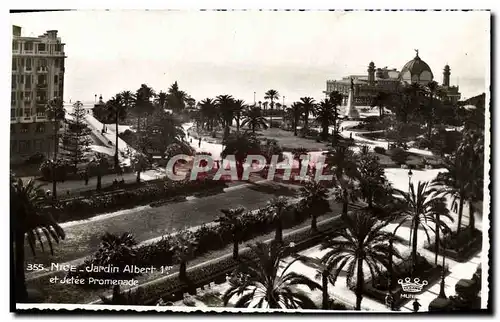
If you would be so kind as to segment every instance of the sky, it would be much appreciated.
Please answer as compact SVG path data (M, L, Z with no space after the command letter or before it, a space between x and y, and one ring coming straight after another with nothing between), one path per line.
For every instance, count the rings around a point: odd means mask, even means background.
M451 85L459 85L463 97L470 97L486 91L485 81L489 77L490 45L490 12L421 12L401 11L397 12L261 11L153 11L131 10L101 11L80 10L82 11L11 14L11 24L22 26L22 36L37 36L55 28L65 44L66 60L65 89L64 100L94 101L94 94L102 94L105 100L123 90L137 90L143 82L158 91L166 91L174 81L197 101L222 94L230 94L251 104L256 91L256 101L263 100L265 90L274 89L280 93L280 101L288 105L304 96L310 96L318 100L323 99L327 79L338 79L349 74L366 74L369 62L373 61L377 67L386 67L401 69L404 64L415 57L415 49L419 49L419 56L431 67L436 81L442 82L442 71L445 64L451 65Z

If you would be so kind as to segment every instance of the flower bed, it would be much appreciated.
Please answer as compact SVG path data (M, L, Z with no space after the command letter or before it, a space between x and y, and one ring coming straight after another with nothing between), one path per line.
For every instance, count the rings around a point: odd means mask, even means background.
M159 180L141 185L137 189L129 190L119 190L108 193L95 195L88 197L59 201L54 208L48 204L45 209L51 212L56 221L61 222L76 220L86 219L100 213L114 211L128 208L134 206L145 205L153 202L162 200L166 201L170 199L192 194L202 191L217 191L221 192L228 184L220 181L215 181L207 178L206 180L202 180L192 181L188 180L178 181L169 181Z
M422 289L421 293L427 288L432 286L440 278L442 270L442 266L434 266L427 262L426 258L420 257L416 268L416 272L412 277L411 272L411 260L410 258L403 260L401 264L394 267L392 288L390 291L394 300L394 307L400 307L406 303L409 299L401 296L405 293L398 281L410 277L411 279L418 278L422 284L424 280L428 282ZM381 275L376 277L373 281L371 280L367 282L364 287L364 293L368 296L373 298L380 302L384 303L388 292L389 292L389 275L387 271Z
M456 261L461 262L465 262L469 260L474 254L482 248L482 232L477 229L471 230L468 228L464 228L458 235L454 234L448 235L443 239L444 247L440 246L438 253L440 255L444 255ZM434 252L435 250L435 243L432 243L425 248Z

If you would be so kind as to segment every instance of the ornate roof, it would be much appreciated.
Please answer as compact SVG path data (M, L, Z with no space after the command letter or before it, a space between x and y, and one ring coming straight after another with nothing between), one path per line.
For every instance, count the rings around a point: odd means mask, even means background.
M432 75L431 77L433 78L433 75L431 69L428 64L421 59L418 54L418 50L416 50L416 55L414 59L406 63L403 67L401 71L401 75L405 73L407 71L409 71L412 76L416 75L420 76L422 72L427 71Z

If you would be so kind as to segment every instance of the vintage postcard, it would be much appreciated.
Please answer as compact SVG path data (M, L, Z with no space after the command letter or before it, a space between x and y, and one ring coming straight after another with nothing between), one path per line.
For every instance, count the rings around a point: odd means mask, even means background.
M258 312L479 312L491 307L488 281L490 244L490 11L198 10L74 10L10 13L12 55L10 133L10 207L13 299L16 309L124 309L165 311Z

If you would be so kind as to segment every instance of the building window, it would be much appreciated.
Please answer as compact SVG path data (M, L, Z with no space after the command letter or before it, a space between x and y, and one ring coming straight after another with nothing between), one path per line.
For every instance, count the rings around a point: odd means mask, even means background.
M19 143L19 152L22 153L28 152L30 148L30 141L24 140L20 140Z
M31 117L31 108L25 108L24 111L24 117Z
M44 133L45 131L45 125L44 123L40 123L38 124L37 124L36 128L36 132L39 133Z
M32 75L26 75L25 80L26 78L25 87L26 89L30 89L32 85Z
M14 40L12 44L12 48L13 50L17 50L19 49L19 45L18 41Z
M29 126L26 124L22 124L20 130L21 133L28 133L29 129Z
M56 45L55 43L55 50L56 52L60 52L61 50L61 44L57 43Z
M40 43L37 48L39 52L42 51L46 51L46 45L44 43Z
M17 71L17 60L16 58L12 58L12 71Z
M24 43L24 50L27 51L32 51L33 49L33 43L31 42L28 42Z
M11 151L14 152L18 152L16 151L17 147L17 141L15 140L11 140Z
M24 84L24 75L19 75L19 82L20 84Z
M16 75L12 75L12 85L11 83L12 89L16 89L17 87L17 79Z
M34 140L34 147L35 151L42 151L43 149L43 140Z
M58 75L54 75L54 84L56 84L57 86L58 80Z
M10 133L15 133L15 127L12 123L10 126Z
M38 75L38 79L37 83L39 84L43 84L43 85L47 84L47 76L45 75Z
M38 107L36 110L36 115L39 116L45 116L45 107Z
M25 61L25 65L24 65L26 70L29 71L33 70L32 69L32 59L30 58L26 58Z
M16 117L16 109L15 108L11 108L11 118Z

